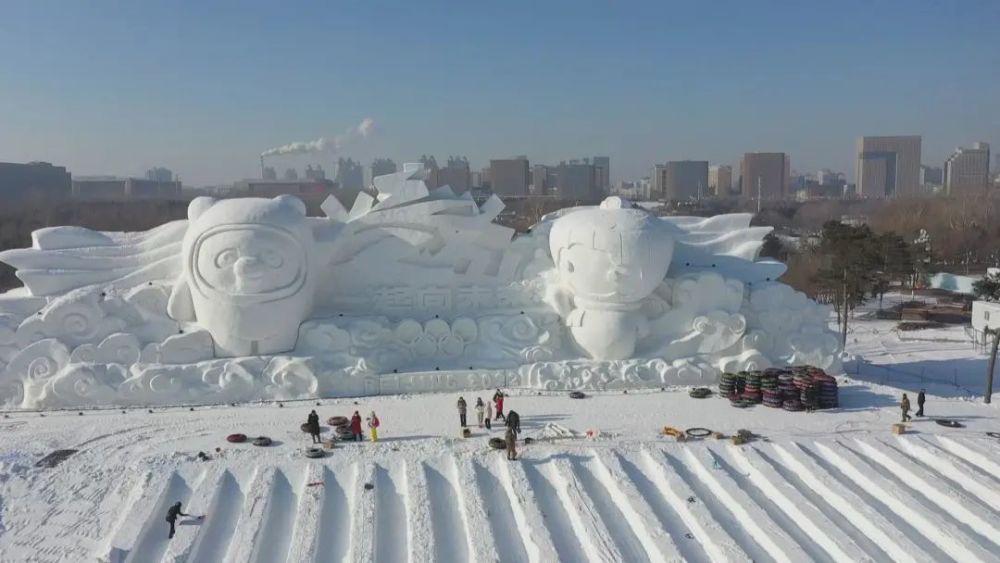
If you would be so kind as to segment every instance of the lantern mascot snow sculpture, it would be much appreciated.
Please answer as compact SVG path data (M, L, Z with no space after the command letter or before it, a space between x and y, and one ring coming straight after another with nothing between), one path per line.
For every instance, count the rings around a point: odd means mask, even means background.
M292 196L280 196L274 199L248 198L218 201L205 197L194 199L189 206L189 226L184 237L182 253L183 273L174 286L168 305L168 312L175 320L195 322L209 331L214 339L217 357L227 357L270 354L291 350L295 347L299 327L312 310L317 272L315 239L302 201Z
M559 282L551 287L548 299L564 319L574 340L591 358L599 360L618 360L633 356L637 341L650 334L646 316L640 309L641 301L650 295L663 280L670 265L673 248L672 237L663 222L643 210L630 208L626 200L614 197L605 200L599 207L580 210L558 218L550 230L549 243Z

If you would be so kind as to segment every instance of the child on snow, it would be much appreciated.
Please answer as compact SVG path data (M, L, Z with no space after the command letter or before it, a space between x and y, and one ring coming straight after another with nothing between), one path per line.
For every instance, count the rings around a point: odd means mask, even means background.
M504 398L504 394L498 388L493 397L493 401L496 406L496 416L495 420L506 419L503 413Z
M370 437L372 442L377 442L378 438L378 428L380 425L380 421L373 410L367 420L370 431Z
M483 401L481 397L477 397L476 403L475 407L477 415L478 427L482 428L483 426L484 410L485 406Z

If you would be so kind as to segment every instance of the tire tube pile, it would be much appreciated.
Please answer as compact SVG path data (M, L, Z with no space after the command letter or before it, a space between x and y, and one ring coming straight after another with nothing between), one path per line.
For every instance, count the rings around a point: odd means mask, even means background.
M798 412L810 408L818 409L837 408L839 404L839 397L836 379L819 368L812 366L796 366L788 368L769 368L765 370L722 374L719 385L719 392L721 396L729 398L732 406L740 409L759 404L772 408L780 408L792 412ZM817 390L816 404L811 404L812 398L808 390L811 385Z
M338 437L343 438L352 436L352 432L349 425L342 425L338 426L335 426L334 429Z
M349 418L342 416L331 416L327 421L328 425L334 427L345 426L349 425Z

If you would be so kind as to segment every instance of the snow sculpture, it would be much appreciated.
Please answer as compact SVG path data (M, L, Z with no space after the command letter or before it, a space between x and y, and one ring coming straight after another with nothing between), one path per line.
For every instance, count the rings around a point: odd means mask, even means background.
M591 358L601 360L621 360L633 356L637 340L649 335L647 317L640 309L642 300L649 296L663 280L671 261L673 241L663 223L643 210L627 208L623 199L612 197L604 201L599 207L580 211L555 219L549 235L549 243L559 282L553 285L549 300L566 321L574 340Z
M0 252L0 260L14 266L25 287L0 295L0 406L31 408L118 404L153 405L402 393L520 386L543 389L596 389L713 383L722 372L810 362L834 373L839 369L839 341L825 325L830 311L776 281L785 265L756 257L768 228L751 227L749 213L710 217L656 217L620 198L610 198L597 207L568 208L546 216L529 233L519 236L494 222L504 205L495 195L478 204L469 193L455 194L448 186L428 190L422 165L406 164L401 172L379 177L347 210L333 197L321 205L325 217L309 217L297 198L214 200L200 197L190 204L187 217L141 233L96 232L72 226L36 230L31 248Z
M194 322L207 329L214 339L217 356L228 357L278 353L294 349L299 326L311 312L315 289L317 254L314 236L302 201L292 196L280 196L272 200L251 198L219 201L203 197L195 199L189 206L189 224L182 247L183 274L173 289L168 306L169 315L176 320Z

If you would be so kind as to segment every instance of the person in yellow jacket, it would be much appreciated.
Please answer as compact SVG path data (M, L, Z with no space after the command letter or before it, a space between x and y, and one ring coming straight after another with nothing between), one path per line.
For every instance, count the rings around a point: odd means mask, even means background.
M372 442L377 442L378 438L378 428L380 425L380 421L373 410L367 420L368 426L370 430L370 437Z

